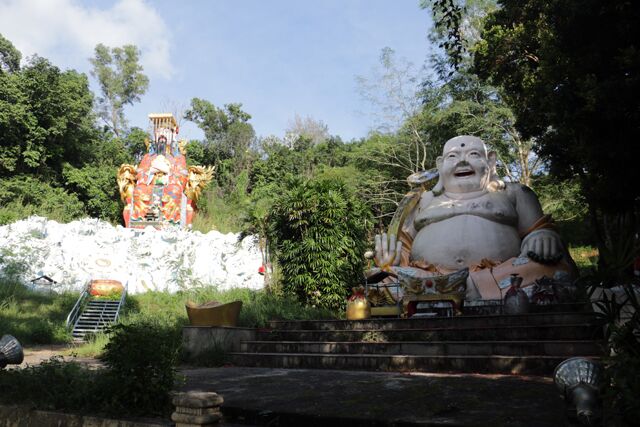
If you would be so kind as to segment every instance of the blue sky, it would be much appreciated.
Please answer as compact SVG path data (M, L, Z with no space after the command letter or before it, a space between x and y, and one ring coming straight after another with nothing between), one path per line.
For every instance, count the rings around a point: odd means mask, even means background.
M431 51L426 36L430 25L430 11L419 9L418 0L340 0L299 1L285 0L150 1L136 0L102 1L46 0L0 0L0 33L10 40L27 56L36 53L47 58L62 68L73 68L88 74L93 46L99 42L113 47L132 42L141 48L145 73L150 77L150 87L140 103L125 109L131 125L147 128L147 113L186 108L193 97L206 99L218 106L238 101L252 117L251 122L259 136L275 135L280 137L296 114L321 120L328 125L330 133L348 140L365 136L376 124L369 112L369 104L359 96L355 75L369 76L378 62L381 49L388 46L395 50L397 55L421 66ZM200 138L201 134L194 126L183 122L183 137Z

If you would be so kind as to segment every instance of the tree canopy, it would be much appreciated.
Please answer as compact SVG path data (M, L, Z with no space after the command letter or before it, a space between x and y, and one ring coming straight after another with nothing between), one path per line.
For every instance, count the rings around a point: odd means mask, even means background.
M147 76L142 73L143 69L139 62L140 51L133 45L127 45L120 47L111 48L99 43L95 48L94 57L89 59L94 69L90 72L98 81L102 94L97 100L98 113L100 117L116 136L121 136L126 127L126 120L124 114L124 107L139 101L148 88L149 80Z
M481 40L475 47L475 71L482 77L505 88L506 100L516 115L516 127L526 137L535 138L540 154L549 159L553 174L566 177L577 175L581 177L585 194L595 207L610 212L632 209L640 193L634 184L640 177L640 170L635 165L640 149L636 141L640 128L640 111L636 97L640 90L640 52L638 48L640 5L634 2L602 0L579 1L573 0L518 1L505 0L500 2L500 8L488 16Z

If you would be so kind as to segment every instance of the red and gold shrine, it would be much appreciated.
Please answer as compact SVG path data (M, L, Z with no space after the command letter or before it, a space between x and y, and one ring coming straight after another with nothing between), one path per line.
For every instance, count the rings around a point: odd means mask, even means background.
M125 204L123 215L125 226L131 228L143 228L150 226L161 229L169 226L190 227L200 194L213 177L213 167L192 166L187 167L185 152L186 141L177 141L178 126L174 117L171 113L149 114L152 127L152 141L146 140L147 152L137 166L122 164L118 172L118 183L122 200Z

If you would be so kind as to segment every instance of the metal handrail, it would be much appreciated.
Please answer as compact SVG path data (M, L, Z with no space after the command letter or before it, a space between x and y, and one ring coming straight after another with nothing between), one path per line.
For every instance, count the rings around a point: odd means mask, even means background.
M114 320L114 322L117 322L120 312L121 309L124 305L128 289L128 279L125 283L124 288L120 299L116 313Z
M80 313L80 309L84 300L88 297L89 293L88 294L89 285L87 284L84 288L74 306L67 317L66 322L66 329L74 325Z

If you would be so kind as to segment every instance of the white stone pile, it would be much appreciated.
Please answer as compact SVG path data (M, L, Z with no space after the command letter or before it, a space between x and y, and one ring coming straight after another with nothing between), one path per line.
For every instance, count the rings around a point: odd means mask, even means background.
M26 285L34 278L45 275L59 283L53 287L56 291L81 290L89 280L103 278L128 282L128 293L140 293L151 290L173 292L200 286L216 286L220 289L239 287L258 289L263 286L263 279L258 270L262 262L255 237L249 236L238 242L238 234L223 234L215 230L205 233L175 229L156 230L149 227L143 230L128 229L96 219L84 219L65 224L34 216L24 220L0 227L0 275L14 274L17 270Z

